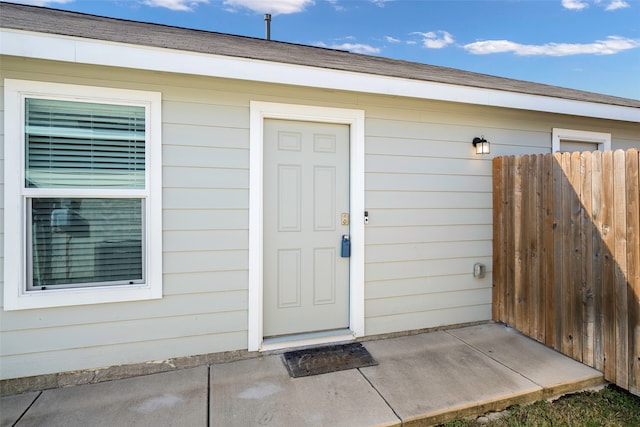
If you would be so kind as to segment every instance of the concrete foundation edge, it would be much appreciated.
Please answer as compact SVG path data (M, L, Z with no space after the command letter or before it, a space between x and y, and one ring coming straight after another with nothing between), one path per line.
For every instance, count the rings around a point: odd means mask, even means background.
M120 365L40 375L28 377L14 378L0 380L0 397L71 386L97 383L182 369L193 368L199 366L243 360L282 352L287 350L281 350L269 352L249 352L245 350L231 351L173 358L159 361L153 361L124 365ZM461 324L375 335L360 338L356 341L362 342L399 337L444 330L448 330L490 323L492 321L480 321Z

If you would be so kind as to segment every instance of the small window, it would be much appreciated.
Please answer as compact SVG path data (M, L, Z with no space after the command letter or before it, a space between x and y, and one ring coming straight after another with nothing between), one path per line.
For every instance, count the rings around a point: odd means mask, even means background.
M603 133L565 129L553 128L552 137L552 152L569 152L600 151L611 150L611 135L608 133Z
M7 136L5 150L7 176L20 176L21 180L6 179L5 208L6 239L5 308L12 309L44 307L157 298L161 296L161 203L159 121L160 97L158 93L116 90L78 86L5 80ZM11 250L9 242L21 242L22 251ZM18 114L11 112L14 105Z

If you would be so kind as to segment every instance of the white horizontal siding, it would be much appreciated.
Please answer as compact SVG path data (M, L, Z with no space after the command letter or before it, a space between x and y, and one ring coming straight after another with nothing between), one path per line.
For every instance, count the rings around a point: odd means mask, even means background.
M180 166L165 166L163 169L163 184L164 188L212 188L210 187L229 189L248 189L248 169L225 169L218 167L187 167L182 165ZM221 153L215 153L215 155L221 155Z
M402 173L422 173L442 175L454 175L491 176L492 167L490 161L486 160L445 158L423 157L380 155L375 154L366 156L365 163L367 172Z
M164 288L164 296L177 295L194 294L213 293L231 291L247 290L248 277L248 273L246 269L239 269L237 270L214 271L179 273L165 273L163 282Z
M170 273L189 273L196 272L245 270L248 269L248 250L218 250L220 251L180 252L166 252L163 258L163 269L165 274Z
M160 300L128 303L5 312L0 313L2 379L247 348L247 318L249 203L249 104L251 100L362 109L366 111L365 168L365 204L370 220L365 230L365 331L368 335L485 320L491 316L492 157L496 155L550 152L552 127L611 132L614 148L640 147L637 126L626 123L403 98L378 96L161 73L149 73L126 69L66 65L62 63L4 58L0 77L61 82L163 92L163 263L164 297ZM475 156L470 140L482 134L491 142L491 157ZM472 269L475 262L484 262L490 268L485 279L473 279ZM352 213L353 221L362 213Z
M411 243L376 245L367 245L367 260L369 264L388 262L413 261L464 258L473 257L481 255L490 257L492 253L492 246L491 241L483 240L485 241L463 241L443 242Z
M90 67L77 69L61 64L44 67L34 64L21 64L3 59L3 77L7 77L158 91L163 93L163 298L159 300L88 306L5 312L0 315L2 338L0 342L2 377L8 378L79 369L122 364L246 348L248 268L248 188L249 162L248 95L235 96L225 86L210 82L208 88L190 88L188 79L119 70L102 70ZM23 65L27 66L25 72L16 72Z
M165 253L174 252L218 251L221 250L245 250L248 244L248 232L245 230L196 230L192 231L167 231L163 233L163 244Z
M636 140L629 138L613 138L612 141L612 150L627 150L633 148L640 149L640 144L636 138Z
M173 339L188 336L210 335L228 331L231 324L238 326L238 330L246 329L246 311L225 311L209 313L191 313L181 316L165 316L154 318L148 318L122 322L104 322L86 325L77 325L65 327L44 328L4 332L3 337L3 348L6 355L22 354L90 347L106 346L146 341L155 341L165 339ZM68 335L76 337L74 341L78 344L76 348L68 344Z
M475 279L466 272L456 275L452 275L385 280L369 282L367 287L366 294L367 300L391 298L405 296L421 295L427 293L442 293L457 290L486 289L489 278L482 280Z
M163 122L167 124L173 124L210 127L213 126L225 128L233 128L248 129L249 123L248 106L243 107L239 106L221 105L217 103L191 102L181 102L166 100L163 103Z
M387 226L399 226L403 227L418 226L470 225L492 225L492 220L493 212L491 208L477 209L468 208L464 209L439 209L417 208L408 209L384 208L380 208L370 212L370 218L375 220L376 227ZM373 231L373 226L368 228Z
M164 361L171 358L185 356L185 351L189 351L191 355L199 355L226 351L230 348L247 348L246 331L241 330L208 335L188 336L171 339L163 339L159 341L145 341L114 345L90 347L49 352L31 353L3 357L0 371L4 378L15 378L31 376L40 371L42 367L50 367L55 360L55 372L72 371L130 364L132 360L143 361ZM234 317L225 317L221 316L216 319L220 323L233 321Z
M59 329L68 331L73 328L80 333L90 335L93 328L97 328L97 324L105 325L105 331L122 327L126 325L135 328L141 318L150 321L154 319L185 318L191 315L206 315L225 312L246 311L247 291L243 290L226 290L215 292L203 292L198 295L190 294L169 295L150 304L143 302L131 302L132 310L116 310L117 305L102 304L91 306L79 306L69 312L56 309L39 309L39 317L35 317L27 311L18 312L13 318L20 321L4 328L7 335L3 334L3 349L10 354L15 354L14 347L23 347L33 345L20 337L37 337L41 334L57 336ZM104 339L125 342L135 341L128 333L121 337L116 333ZM55 346L64 348L69 344L58 336ZM148 334L150 339L158 334L166 333L160 329ZM216 329L225 325L210 325L212 332L220 332ZM39 345L44 345L50 339L43 336ZM169 327L166 331L171 331L174 327ZM3 315L2 319L6 319L8 315Z
M163 138L171 142L171 146L203 146L209 148L248 149L247 143L249 136L249 131L245 128L234 128L223 126L214 127L202 125L199 126L187 124L165 123L163 126Z
M448 242L454 240L462 241L475 240L492 240L492 224L483 225L485 224L478 225L470 224L468 225L410 226L405 226L401 225L388 227L367 227L366 234L366 239L367 245L382 244L419 243L426 242ZM369 214L375 216L375 212Z
M167 188L163 190L163 204L165 209L246 209L248 201L248 190L206 188L204 189Z
M435 327L465 323L484 321L491 317L491 304L473 304L475 305L463 306L457 305L451 308L445 308L405 313L395 315L381 316L366 318L367 328L372 331L397 331L421 329L426 325L431 325L428 327Z
M165 145L163 149L164 164L167 166L176 166L194 168L221 168L244 169L248 168L248 161L249 159L248 150L219 148L218 147L182 146Z
M366 270L367 281L399 279L434 276L455 275L466 273L471 274L473 265L476 261L490 264L491 260L488 256L478 256L476 257L452 258L386 262L374 263L367 263Z
M384 208L392 205L396 209L420 209L424 208L437 209L492 209L492 193L461 192L456 193L446 192L433 192L425 191L421 192L413 191L403 191L399 189L396 191L371 191L367 192L367 207L374 208Z
M431 293L406 296L392 297L385 299L372 299L367 301L366 306L367 315L371 317L377 317L446 309L453 307L460 307L491 304L491 292L486 289L472 289L470 290L457 290L449 292Z
M370 172L366 174L365 183L367 190L372 191L392 191L401 187L405 191L424 191L426 188L432 191L447 192L490 192L492 187L492 176L476 176L470 180L468 175L433 174L405 173L407 172L393 173Z
M472 278L473 264L477 262L491 264L492 212L492 163L489 159L474 155L470 140L489 131L490 121L484 120L480 130L472 125L445 123L441 114L435 112L432 119L428 113L396 115L394 120L376 118L367 121L366 172L366 207L369 211L369 224L366 230L365 302L366 334L375 334L440 326L450 311L465 307L476 307L473 315L459 316L453 323L489 319L491 300L490 274L482 280ZM521 142L537 149L544 145L542 133L526 130L519 135ZM492 134L498 139L507 139L510 131L493 127Z
M248 221L248 211L241 209L202 209L198 210L182 209L177 208L175 209L164 209L163 214L163 228L165 231L176 230L201 230L205 229L212 230L243 229L247 227Z

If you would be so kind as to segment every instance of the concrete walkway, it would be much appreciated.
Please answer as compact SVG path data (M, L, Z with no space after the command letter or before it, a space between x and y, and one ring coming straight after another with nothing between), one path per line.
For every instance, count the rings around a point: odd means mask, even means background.
M391 426L405 424L431 425L457 418L503 409L514 404L534 401L604 383L601 373L572 360L502 325L488 324L363 343L380 365L296 379L289 377L280 355L276 355L101 383L10 396L1 398L0 417L2 426L260 426Z

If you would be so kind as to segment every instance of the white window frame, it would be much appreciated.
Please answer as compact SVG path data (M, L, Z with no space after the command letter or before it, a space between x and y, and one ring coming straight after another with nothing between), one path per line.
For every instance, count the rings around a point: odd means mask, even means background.
M162 216L161 93L154 92L10 79L4 79L5 114L4 164L5 168L4 223L4 310L17 310L154 299L162 298ZM145 205L144 228L144 251L147 255L144 270L146 274L144 283L132 285L98 286L39 290L27 290L26 197L37 197L25 188L25 121L24 100L30 97L42 97L62 100L144 106L147 120L145 162L145 190L137 190ZM71 189L55 189L56 197L80 197L88 191ZM103 189L90 192L97 197L119 197L123 193L116 190Z
M552 133L552 153L559 152L562 140L571 141L575 141L598 144L598 151L606 151L611 150L611 133L605 133L586 131L557 128L553 128Z

